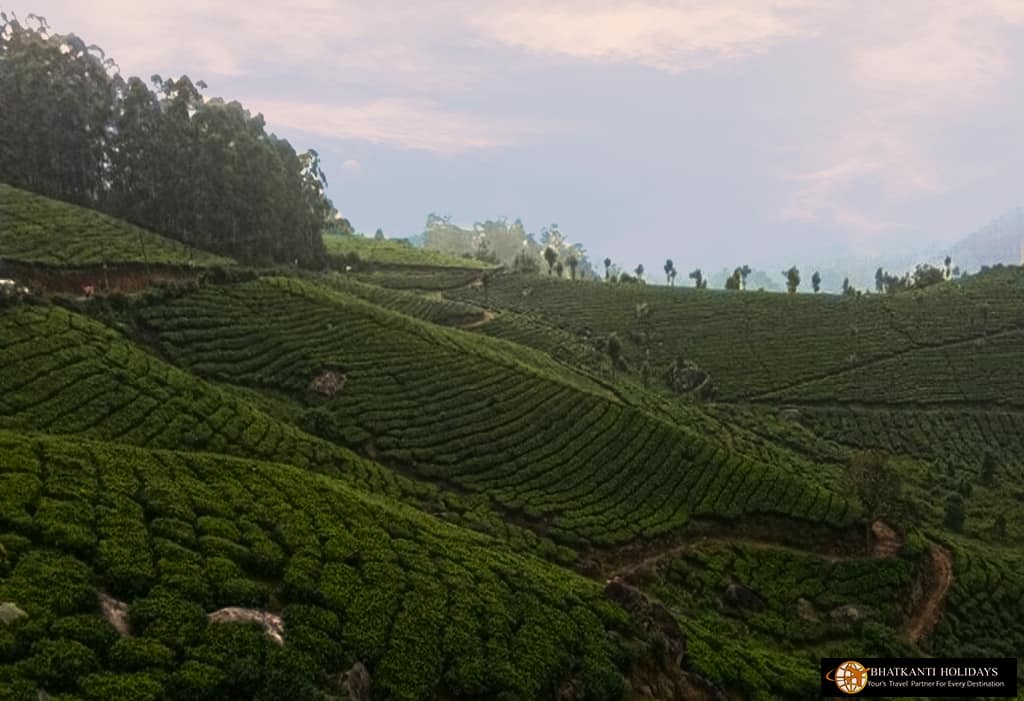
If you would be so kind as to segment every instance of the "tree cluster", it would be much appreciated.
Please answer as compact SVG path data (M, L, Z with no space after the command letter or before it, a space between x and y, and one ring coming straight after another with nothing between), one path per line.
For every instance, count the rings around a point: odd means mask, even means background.
M949 280L960 274L959 268L952 268L951 260L948 256L945 261L944 267L940 268L927 264L918 264L913 272L909 272L901 276L890 274L881 267L876 270L875 277L875 284L876 292L892 294L913 289L920 289L941 283Z
M249 263L298 262L311 265L324 259L321 231L337 215L324 193L327 183L315 150L298 154L287 141L267 133L262 115L252 115L239 103L203 97L204 84L183 76L176 80L153 76L148 84L138 77L123 78L112 60L73 34L52 34L45 20L30 15L28 24L0 12L0 180L48 196L102 210L167 235L188 245L232 256Z

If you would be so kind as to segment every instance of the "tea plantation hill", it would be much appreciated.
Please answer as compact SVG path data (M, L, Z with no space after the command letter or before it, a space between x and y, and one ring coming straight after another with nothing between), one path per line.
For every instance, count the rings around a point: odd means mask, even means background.
M357 662L371 668L375 699L430 699L441 689L450 698L541 699L566 682L589 699L616 699L623 695L621 674L630 657L647 654L642 633L623 611L603 598L600 585L540 560L509 553L500 542L438 521L388 499L369 495L342 482L292 466L204 454L176 452L0 431L0 601L16 602L18 614L0 626L0 699L35 699L40 688L65 699L280 699L348 698L340 676ZM270 607L284 618L285 645L274 645L258 627L208 623L206 613L224 606ZM122 637L98 612L97 589L128 602L132 637Z
M89 301L47 294L0 302L0 668L0 698L133 699L348 698L341 675L368 669L374 699L697 698L803 699L817 693L817 659L824 654L1019 655L1024 648L1024 498L1018 381L1011 341L1023 326L1019 271L1005 271L908 295L849 299L663 289L514 276L477 268L390 261L364 263L349 273L226 271L136 295L100 294ZM864 448L884 448L903 490L882 512L859 502L845 465ZM696 362L716 391L701 398L669 391L663 379L673 360ZM283 619L283 647L256 626L208 622L208 615L228 605ZM91 229L50 227L35 246L58 272L65 237ZM123 637L100 616L99 592L124 602L133 637ZM622 341L625 368L609 374L601 341L613 331ZM69 217L139 230L69 207ZM863 531L876 514L898 530L877 523L867 544Z
M138 308L142 336L155 340L159 351L177 364L203 377L284 393L301 402L310 402L309 380L328 367L345 373L345 389L336 397L310 403L318 433L421 476L492 495L500 504L564 543L609 545L665 534L686 524L692 516L740 516L744 514L777 514L842 528L858 515L847 499L823 486L819 474L803 474L787 464L771 465L752 459L683 426L675 426L627 405L587 374L569 371L545 356L508 343L435 326L375 306L324 285L281 278L269 278L239 285L207 287L156 306Z
M674 360L691 360L712 376L716 398L725 401L755 400L874 404L946 404L993 403L1024 406L1024 369L1011 358L1024 339L1024 270L1008 267L961 283L953 282L906 294L851 296L720 291L587 281L574 282L543 276L506 275L495 278L486 289L464 288L445 293L450 298L533 316L540 324L599 337L615 332L623 341L623 358L636 371L648 354L653 376L661 378ZM992 382L986 372L999 371L999 382Z
M462 258L423 248L415 247L408 243L400 240L371 238L359 235L348 235L326 234L324 238L324 246L335 267L343 268L346 264L356 268L362 265L377 267L416 268L451 268L483 271L494 267L471 258Z
M406 478L340 447L304 432L289 421L267 413L230 388L214 386L150 355L115 331L94 320L59 307L19 304L0 308L0 367L0 428L44 432L148 447L210 452L288 463L341 478L367 490L401 499L502 538L515 549L539 549L555 560L564 560L572 555L497 517L483 502L440 491L435 485Z
M190 261L196 266L228 265L234 263L230 259L195 249L191 251L181 243L92 210L48 198L0 183L0 262L32 264L60 268L117 264L187 265Z

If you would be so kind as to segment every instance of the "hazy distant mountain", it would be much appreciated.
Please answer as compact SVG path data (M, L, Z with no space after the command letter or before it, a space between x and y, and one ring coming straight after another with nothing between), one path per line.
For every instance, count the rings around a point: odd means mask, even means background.
M998 263L1011 264L1021 264L1024 260L1024 210L1017 208L993 221L977 231L963 238L950 249L950 254L953 258L955 264L965 271L974 271L985 265L993 265Z
M847 277L855 288L874 290L874 272L880 267L891 273L899 275L912 271L918 264L925 263L940 267L947 255L952 257L954 266L966 273L975 272L985 265L1004 264L1022 264L1024 260L1024 210L1018 208L1003 215L981 228L952 244L927 246L915 253L868 257L847 257L829 261L818 261L818 265L799 266L807 281L814 270L818 270L822 277L822 290L835 293L841 289L843 279Z

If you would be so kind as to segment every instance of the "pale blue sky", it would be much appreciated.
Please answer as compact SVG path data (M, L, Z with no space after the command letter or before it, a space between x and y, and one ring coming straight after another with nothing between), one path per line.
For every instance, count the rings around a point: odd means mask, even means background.
M715 2L572 2L460 0L441 2L271 2L14 0L7 8L45 15L58 33L72 31L103 47L128 74L188 74L209 84L208 94L240 99L298 148L315 147L322 153L336 206L361 230L408 236L419 232L429 211L452 215L461 224L498 216L521 217L530 231L557 221L570 240L583 240L596 260L608 255L630 267L641 261L653 271L670 255L681 270L701 266L710 271L744 262L767 268L791 261L822 261L846 252L873 253L953 240L1022 202L1024 150L1024 3L1020 0L902 0L855 2L824 0L722 0Z

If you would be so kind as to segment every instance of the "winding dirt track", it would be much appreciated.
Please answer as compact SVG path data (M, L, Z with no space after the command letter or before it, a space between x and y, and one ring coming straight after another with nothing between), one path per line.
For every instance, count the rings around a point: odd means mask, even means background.
M610 580L616 578L628 581L637 573L655 568L661 563L678 557L698 544L711 543L726 545L740 545L762 549L787 551L837 562L867 558L884 559L896 557L902 548L904 539L884 522L878 521L872 525L872 546L859 553L833 553L735 535L705 534L611 563L604 563L599 575ZM953 558L947 548L932 544L925 568L921 575L923 596L904 624L905 635L915 645L932 633L941 616L953 581Z
M948 594L953 582L953 560L949 551L941 546L933 545L930 552L928 567L929 572L924 581L925 595L923 600L911 615L907 623L907 634L911 642L915 644L932 633L942 614Z

